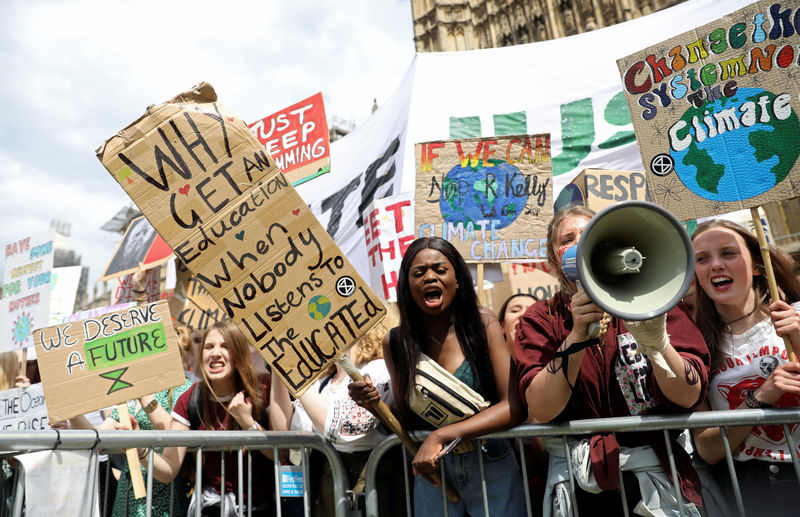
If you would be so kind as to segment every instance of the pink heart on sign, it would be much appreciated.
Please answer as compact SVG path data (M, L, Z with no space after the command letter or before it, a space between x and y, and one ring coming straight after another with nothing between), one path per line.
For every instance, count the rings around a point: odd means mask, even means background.
M235 120L234 117L227 117L227 119L229 122L233 122Z
M187 184L182 187L178 189L180 193L187 196L188 198L188 193L190 189L190 185L188 184Z
M300 213L300 209L299 208L292 210L292 214L296 216Z

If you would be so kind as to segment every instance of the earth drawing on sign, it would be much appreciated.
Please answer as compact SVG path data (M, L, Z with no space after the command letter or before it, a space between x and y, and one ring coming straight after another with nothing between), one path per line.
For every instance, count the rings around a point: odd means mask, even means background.
M800 155L800 121L785 97L759 88L741 88L732 96L705 103L700 107L691 107L670 131L671 155L675 162L675 170L679 178L690 191L705 199L727 202L748 199L768 191L786 178Z

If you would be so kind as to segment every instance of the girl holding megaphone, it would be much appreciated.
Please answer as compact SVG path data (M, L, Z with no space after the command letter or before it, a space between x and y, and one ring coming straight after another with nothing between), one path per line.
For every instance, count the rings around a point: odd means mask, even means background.
M573 282L567 279L561 266L561 257L568 248L576 244L594 213L582 205L558 212L548 227L548 261L560 277L560 290L551 299L539 301L528 309L517 326L515 349L520 396L528 403L530 422L559 422L580 419L683 412L695 407L704 399L708 375L708 350L701 334L682 304L651 320L630 322L608 316ZM678 504L666 474L670 471L666 445L660 432L625 432L616 435L601 433L582 440L568 439L575 478L575 500L569 496L570 482L563 443L560 438L545 438L545 444L551 454L543 515L573 515L572 504L576 502L580 512L596 515L622 515L621 478L629 509L641 505L654 514L677 512ZM700 481L685 450L673 442L672 448L687 516L700 515L696 506L702 506ZM591 338L589 326L597 321L602 324L599 336Z

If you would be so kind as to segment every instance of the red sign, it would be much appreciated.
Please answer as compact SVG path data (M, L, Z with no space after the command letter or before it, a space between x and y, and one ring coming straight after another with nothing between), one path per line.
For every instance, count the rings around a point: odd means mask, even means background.
M322 94L318 93L308 98L249 125L251 130L270 156L294 186L330 171L329 135Z

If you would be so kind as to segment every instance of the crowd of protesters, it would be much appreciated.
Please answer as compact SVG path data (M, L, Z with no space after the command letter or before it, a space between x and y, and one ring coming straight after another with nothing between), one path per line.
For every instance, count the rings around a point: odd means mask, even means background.
M781 298L771 301L757 239L740 226L723 220L702 223L693 234L695 270L692 308L681 302L663 315L643 322L627 321L606 314L561 271L561 255L576 242L594 214L582 206L557 212L548 229L548 261L561 282L558 292L547 301L516 293L504 302L497 315L479 303L467 265L454 246L441 238L419 238L408 247L399 270L397 303L388 317L347 352L365 379L351 382L340 365L333 367L296 401L278 380L269 378L263 359L253 353L244 334L231 322L219 322L200 333L179 327L186 377L185 384L129 403L133 429L317 431L342 455L353 492L363 491L365 466L371 450L388 434L373 411L378 400L388 403L406 429L430 431L410 459L413 490L409 497L416 516L444 514L440 473L459 498L448 503L447 516L484 515L483 490L487 491L490 515L526 515L524 490L530 490L535 515L572 516L575 503L583 514L622 515L622 493L630 509L638 515L676 515L681 505L685 515L726 515L725 497L713 497L731 484L697 474L727 457L719 427L673 435L670 454L660 432L602 433L566 441L534 438L525 441L527 463L520 466L519 452L509 440L481 438L523 423L556 423L578 419L777 407L800 406L800 365L790 361L783 344L784 337L800 351L800 288L790 256L769 247ZM254 454L252 500L237 501L236 458L227 458L225 474L220 469L220 453L205 454L202 493L187 493L183 472L186 447L157 448L153 458L152 515L182 515L200 505L204 515L235 515L239 504L249 504L254 516L275 514L273 451ZM798 483L791 465L792 452L782 426L731 427L726 434L747 513L758 516L768 500L771 516L795 514L790 498ZM406 515L401 454L388 458L378 480L381 515ZM331 471L312 463L310 488L315 516L333 513ZM111 515L145 515L144 499L133 499L128 465L121 465ZM0 387L7 389L29 382L20 372L18 354L0 354ZM81 416L59 427L123 429L115 409L96 425ZM452 398L451 411L431 415L426 397ZM675 461L680 495L674 493L669 462ZM285 505L283 514L302 514L302 508ZM521 466L533 481L523 489ZM800 443L800 427L790 426L795 443ZM574 464L574 481L567 469L567 453ZM593 336L588 327L599 322L600 334ZM143 473L149 458L141 449ZM281 462L297 461L288 454Z

